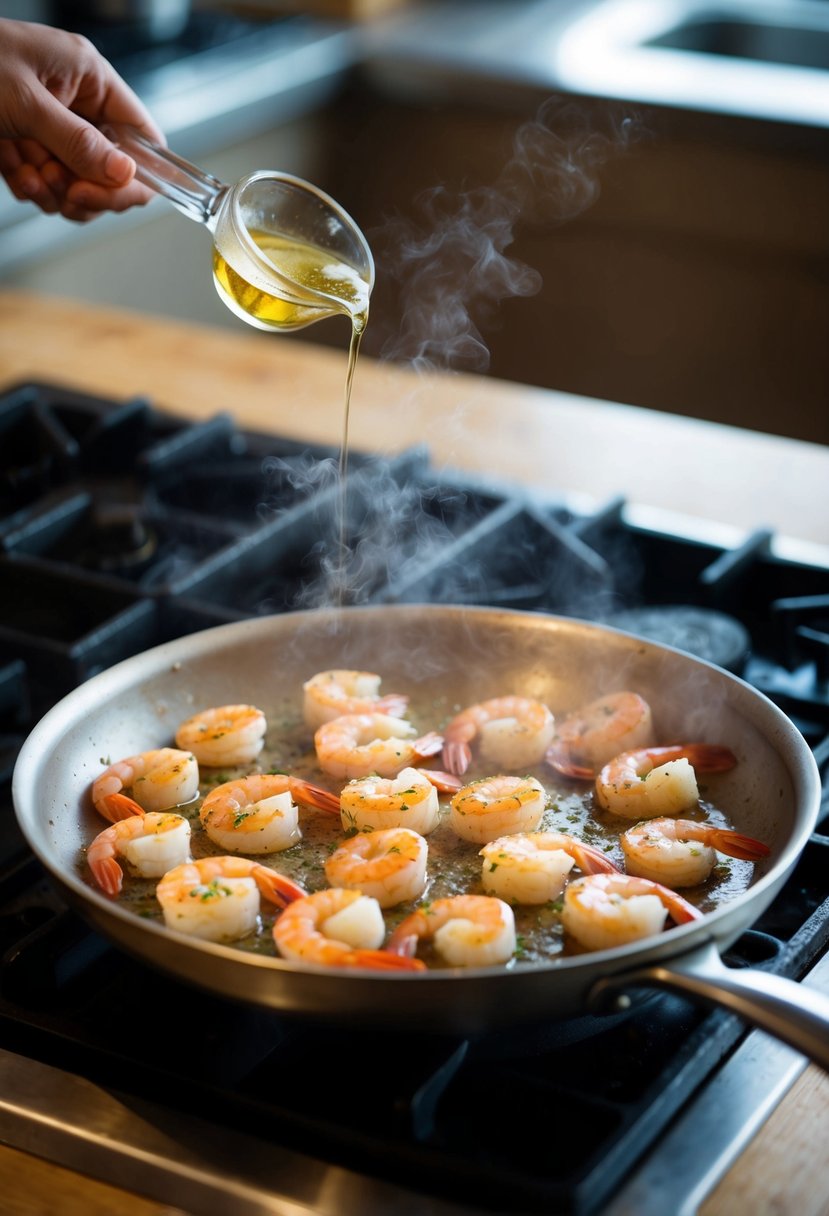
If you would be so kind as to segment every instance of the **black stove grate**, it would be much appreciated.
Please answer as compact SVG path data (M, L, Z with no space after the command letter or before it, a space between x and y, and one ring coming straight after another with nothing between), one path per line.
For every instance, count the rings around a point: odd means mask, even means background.
M314 1027L195 991L128 959L67 910L30 855L15 825L8 788L15 755L28 729L62 694L110 664L162 641L224 621L326 603L338 576L325 560L335 542L336 451L240 431L226 415L196 425L158 411L148 401L110 402L49 385L26 384L0 395L0 824L0 1024L5 1048L129 1092L195 1113L406 1187L496 1211L593 1212L608 1198L696 1089L706 1081L745 1033L737 1019L664 994L641 999L625 1017L587 1018L526 1034L480 1040L408 1038L403 1059L398 1037ZM742 674L781 704L804 733L824 773L829 767L829 693L826 648L829 620L829 570L776 558L764 532L734 551L631 525L619 500L587 516L469 479L434 474L425 450L414 449L388 461L355 454L346 509L348 544L359 559L358 599L373 603L433 600L509 606L603 620L690 650ZM828 838L816 833L783 891L753 929L736 943L727 961L801 977L827 946L829 924L825 876ZM349 1094L347 1122L331 1095L330 1066L344 1052L359 1062L360 1092ZM139 1029L157 1024L161 1009L168 1024L188 1027L187 1049Z

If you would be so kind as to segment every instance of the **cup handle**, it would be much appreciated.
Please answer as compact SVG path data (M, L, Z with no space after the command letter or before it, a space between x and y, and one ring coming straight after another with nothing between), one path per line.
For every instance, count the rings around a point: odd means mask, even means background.
M212 228L220 205L229 187L167 149L152 142L137 129L126 124L106 124L101 127L102 133L135 161L137 179L166 198L186 216Z

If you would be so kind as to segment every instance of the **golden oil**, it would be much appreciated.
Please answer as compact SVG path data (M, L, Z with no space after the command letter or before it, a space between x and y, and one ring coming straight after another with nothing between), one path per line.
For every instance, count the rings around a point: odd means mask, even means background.
M213 261L214 278L220 295L228 306L246 321L262 329L283 330L297 329L336 313L348 315L356 332L363 332L368 318L368 285L355 269L327 251L271 232L252 229L249 234L266 261L272 264L276 275L301 289L323 294L326 299L316 302L293 302L280 294L280 279L274 278L271 291L267 279L267 269L251 262L251 281L232 266L218 248L214 246Z
M352 327L345 384L342 435L339 463L339 551L332 563L336 602L343 605L347 579L346 491L351 393L361 339L367 323L370 285L355 268L325 250L265 230L249 229L249 234L262 255L274 267L273 292L268 281L267 268L250 260L252 282L232 266L216 245L213 254L214 280L221 297L231 310L249 323L266 330L289 331L339 313L348 316ZM309 292L322 293L320 303L294 302L277 293L282 279L286 280Z

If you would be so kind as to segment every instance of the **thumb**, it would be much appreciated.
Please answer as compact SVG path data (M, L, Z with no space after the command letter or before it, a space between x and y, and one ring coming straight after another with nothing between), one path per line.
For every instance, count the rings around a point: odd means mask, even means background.
M124 152L114 146L97 128L65 107L47 92L44 99L37 134L38 140L78 178L109 186L123 186L131 180L135 171L135 164Z

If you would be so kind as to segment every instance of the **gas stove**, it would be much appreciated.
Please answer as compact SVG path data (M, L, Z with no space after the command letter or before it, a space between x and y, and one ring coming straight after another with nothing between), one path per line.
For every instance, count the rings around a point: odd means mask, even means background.
M189 988L127 957L65 907L15 826L9 784L17 750L33 723L64 694L102 669L156 644L222 622L322 605L341 590L325 558L336 538L337 451L239 429L228 414L193 424L141 400L110 401L47 384L22 384L0 394L0 825L0 1023L2 1027L0 1139L196 1213L321 1213L608 1212L676 1210L661 1189L654 1209L642 1180L677 1122L729 1084L735 1066L756 1054L756 1036L731 1014L704 1010L670 994L651 995L602 1018L586 1016L530 1034L454 1039L395 1035L299 1023ZM829 766L829 569L778 557L764 531L732 550L631 523L623 500L586 512L431 469L427 448L414 448L390 460L356 452L351 458L345 529L361 575L349 583L354 603L444 602L490 605L598 620L690 651L740 674L779 704L805 735L824 774ZM800 979L818 967L829 938L829 906L825 878L829 840L820 826L779 897L725 959ZM764 1102L759 1096L734 1135L735 1145ZM796 1065L782 1057L775 1093Z

